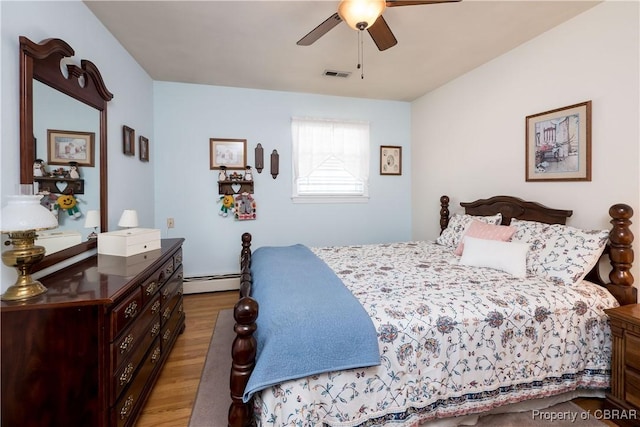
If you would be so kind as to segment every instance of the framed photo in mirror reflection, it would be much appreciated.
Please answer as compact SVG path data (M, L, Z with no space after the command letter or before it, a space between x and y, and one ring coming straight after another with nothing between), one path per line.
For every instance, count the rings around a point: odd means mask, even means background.
M57 130L47 129L47 136L48 141L47 146L48 164L53 165L67 165L71 162L76 162L78 166L91 167L95 167L95 132L89 132Z
M135 153L135 130L123 124L123 154L133 156Z

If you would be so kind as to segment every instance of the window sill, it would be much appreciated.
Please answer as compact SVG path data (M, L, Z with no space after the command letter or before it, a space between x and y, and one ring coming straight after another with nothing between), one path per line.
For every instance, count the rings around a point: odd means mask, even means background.
M323 196L292 196L292 202L298 204L320 203L324 204L337 203L368 203L370 197L366 196L356 196L350 195L346 196L336 195L327 195Z

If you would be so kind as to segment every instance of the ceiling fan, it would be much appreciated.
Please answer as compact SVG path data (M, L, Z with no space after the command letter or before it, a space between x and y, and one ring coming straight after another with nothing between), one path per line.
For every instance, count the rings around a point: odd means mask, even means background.
M362 31L367 30L374 41L379 50L383 51L397 45L397 40L382 15L383 11L387 7L408 6L454 2L458 2L462 0L346 0L341 0L338 6L338 10L327 19L298 41L296 45L306 46L311 45L337 25L344 20L349 26L355 30Z

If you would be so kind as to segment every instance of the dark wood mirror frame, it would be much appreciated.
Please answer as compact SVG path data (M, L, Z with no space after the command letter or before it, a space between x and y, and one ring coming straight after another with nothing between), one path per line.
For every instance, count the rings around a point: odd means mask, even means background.
M73 64L66 64L68 78L61 73L61 59L75 56L74 50L65 42L59 39L47 39L38 44L33 42L24 36L20 36L20 184L33 184L33 163L36 157L33 130L33 80L36 80L100 111L100 216L101 220L100 228L102 232L107 231L108 220L107 215L107 103L113 98L113 94L108 91L97 67L88 60L81 60L80 66ZM54 253L44 258L32 271L38 271L96 247L97 241L93 239Z

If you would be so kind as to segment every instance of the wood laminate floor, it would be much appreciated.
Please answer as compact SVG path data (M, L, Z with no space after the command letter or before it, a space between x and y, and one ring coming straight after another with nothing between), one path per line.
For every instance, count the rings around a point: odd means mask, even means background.
M186 315L186 327L184 333L180 335L165 365L135 427L187 427L209 345L219 311L233 307L237 300L238 292L234 291L220 292L188 295L184 295L184 308ZM602 408L603 401L599 399L577 399L573 402L592 412ZM604 421L610 426L616 427L615 423ZM228 381L219 386L228 388Z

